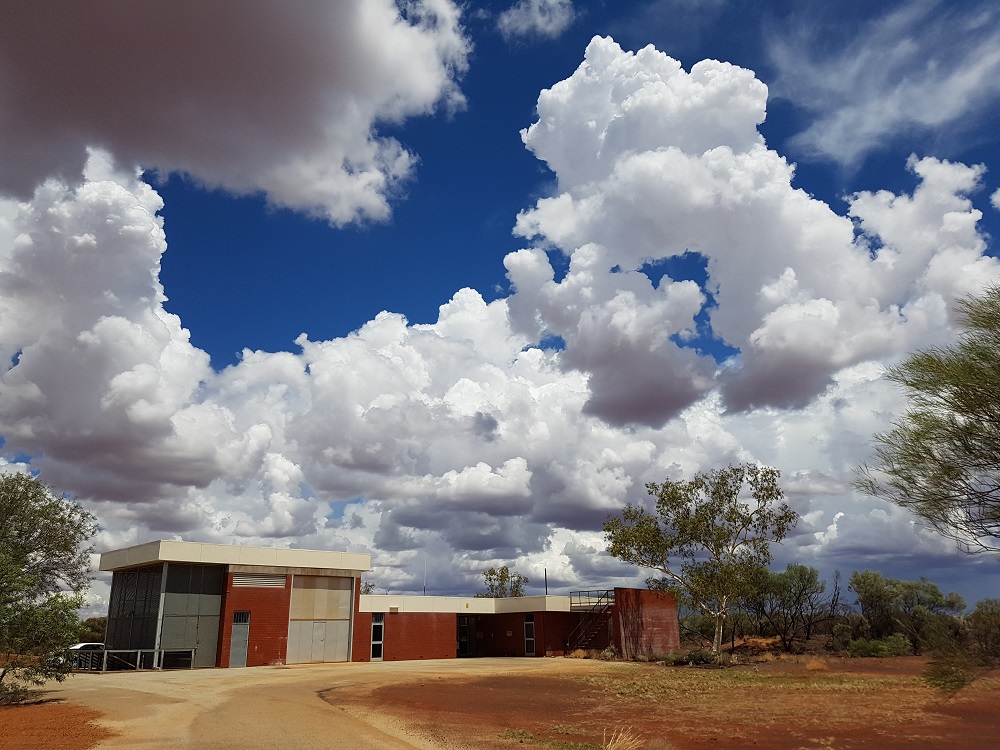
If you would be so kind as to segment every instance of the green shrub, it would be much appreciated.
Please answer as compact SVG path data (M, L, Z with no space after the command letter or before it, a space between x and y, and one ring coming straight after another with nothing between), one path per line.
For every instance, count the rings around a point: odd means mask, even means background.
M903 656L911 651L911 644L905 636L898 633L881 640L871 640L862 638L851 640L848 644L848 651L850 656L860 658Z

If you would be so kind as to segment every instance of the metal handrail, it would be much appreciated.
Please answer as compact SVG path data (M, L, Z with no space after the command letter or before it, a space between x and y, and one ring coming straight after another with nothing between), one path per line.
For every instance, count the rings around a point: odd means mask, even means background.
M99 651L82 651L74 655L73 668L82 671L98 671L103 672L112 671L149 669L160 670L180 667L164 666L166 657L176 655L187 655L187 668L193 669L197 648L191 649L115 649Z
M614 589L608 589L604 590L594 590L576 591L570 592L570 602L571 610L591 609L608 604L614 604Z
M586 610L586 614L566 639L571 649L576 647L588 635L590 628L614 605L614 589L610 590L580 591L570 593L571 605L571 610Z

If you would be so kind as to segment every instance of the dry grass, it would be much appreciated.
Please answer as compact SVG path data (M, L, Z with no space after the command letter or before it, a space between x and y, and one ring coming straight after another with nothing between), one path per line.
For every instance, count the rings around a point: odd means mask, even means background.
M829 665L824 659L816 658L811 658L806 661L804 666L807 671L816 672L825 672L829 671Z
M745 719L736 732L749 742L758 730L767 726L797 724L803 726L849 727L858 725L889 726L923 710L935 697L918 676L888 676L849 674L802 668L784 671L758 670L752 667L730 669L646 668L637 666L636 672L615 672L576 678L604 693L622 711L639 712L654 721L661 714L685 715L693 734L712 735L719 706L725 706L728 713Z
M644 745L640 738L633 734L631 727L627 728L615 730L609 739L606 730L604 731L603 746L605 750L642 750Z

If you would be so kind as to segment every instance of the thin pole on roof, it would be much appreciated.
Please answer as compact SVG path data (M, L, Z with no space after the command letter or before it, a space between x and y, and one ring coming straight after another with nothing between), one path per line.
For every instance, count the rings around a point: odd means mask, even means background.
M426 579L427 569L426 550L424 553L424 570L423 591L423 595L426 596Z
M548 593L547 574L547 568L543 568L544 573L545 587L545 594L547 597Z

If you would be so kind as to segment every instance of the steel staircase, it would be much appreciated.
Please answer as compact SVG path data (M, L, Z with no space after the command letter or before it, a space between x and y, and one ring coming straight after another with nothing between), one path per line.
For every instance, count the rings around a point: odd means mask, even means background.
M572 631L567 639L570 651L590 648L591 644L603 633L607 633L607 625L611 618L614 604L614 594L613 590L571 592L571 611L578 611L586 613L576 628Z

